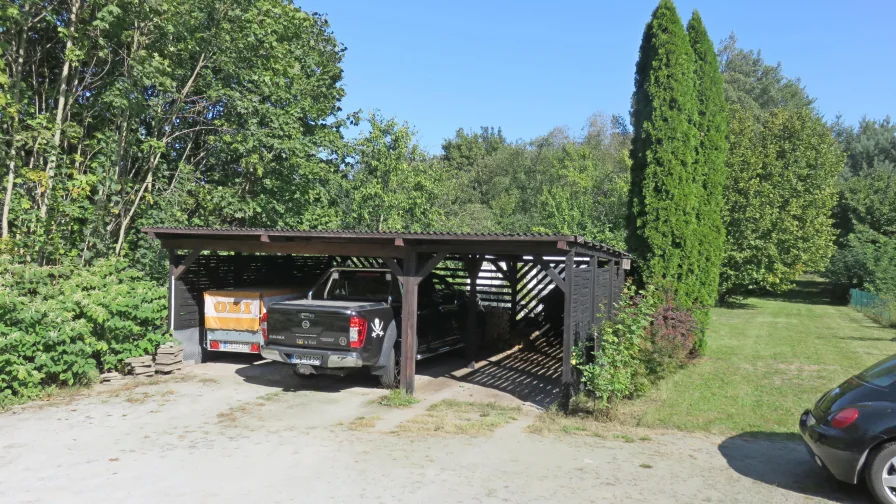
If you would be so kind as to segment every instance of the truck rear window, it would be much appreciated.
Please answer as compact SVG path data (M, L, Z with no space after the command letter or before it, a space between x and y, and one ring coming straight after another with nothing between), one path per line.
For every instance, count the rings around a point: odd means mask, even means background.
M388 272L378 271L361 271L341 270L332 272L330 279L319 284L312 293L312 299L336 300L385 301L390 295L391 276Z

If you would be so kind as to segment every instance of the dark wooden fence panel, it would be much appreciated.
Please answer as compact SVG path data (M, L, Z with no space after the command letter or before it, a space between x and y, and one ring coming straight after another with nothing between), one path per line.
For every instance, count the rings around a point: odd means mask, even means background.
M587 267L576 267L573 273L573 288L571 292L572 298L572 320L568 321L572 324L573 344L578 345L585 341L593 323L596 305L594 282L594 269Z

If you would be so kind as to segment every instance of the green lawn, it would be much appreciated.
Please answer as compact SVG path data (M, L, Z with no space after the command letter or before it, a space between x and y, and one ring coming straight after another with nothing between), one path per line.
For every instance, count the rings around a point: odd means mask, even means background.
M896 330L882 328L864 316L844 306L835 306L828 302L824 282L809 279L799 282L797 289L778 299L748 299L738 307L713 309L706 357L661 383L644 397L620 406L620 421L651 427L661 427L726 434L753 432L758 433L796 433L799 414L823 393L877 360L896 352Z

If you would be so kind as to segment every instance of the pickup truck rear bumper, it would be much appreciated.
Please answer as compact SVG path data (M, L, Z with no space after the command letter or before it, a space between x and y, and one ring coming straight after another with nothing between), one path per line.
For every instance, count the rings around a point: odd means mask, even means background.
M291 357L296 354L304 356L321 356L321 361L320 367L327 368L357 368L362 367L362 359L360 354L356 352L337 351L299 348L271 345L261 347L261 356L267 359L288 364L293 364Z

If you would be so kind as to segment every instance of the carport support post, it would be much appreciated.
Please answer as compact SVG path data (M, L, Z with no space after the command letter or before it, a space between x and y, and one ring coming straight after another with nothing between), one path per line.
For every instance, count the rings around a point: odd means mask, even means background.
M517 329L517 320L519 308L519 286L518 265L517 260L515 257L513 260L507 262L507 268L511 291L511 304L510 327L513 332Z
M168 249L169 264L168 299L168 319L169 331L174 332L174 314L176 313L175 300L175 273L177 265L176 249Z
M416 328L417 322L418 288L421 278L418 272L418 252L409 249L405 255L402 268L404 275L400 278L403 287L402 300L401 348L400 383L400 388L410 395L414 395L417 348L417 333Z
M477 323L478 307L476 302L477 298L477 281L483 262L481 259L474 256L466 260L466 268L470 283L469 286L469 293L467 301L467 318L465 336L465 351L467 362L467 366L470 370L475 368L475 361L482 335L480 333Z
M573 393L575 387L572 363L572 354L574 343L573 325L572 317L573 283L575 263L575 252L569 252L566 257L564 274L565 280L563 342L563 356L561 382L561 405L564 409L568 409Z
M611 260L608 266L609 271L608 280L608 285L606 313L607 320L612 321L614 317L614 308L613 306L616 301L614 294L615 289L614 286L614 282L617 272L617 261Z

